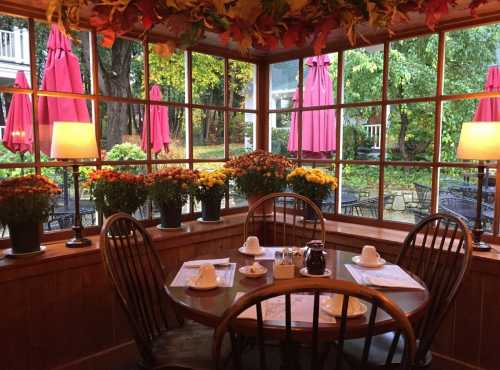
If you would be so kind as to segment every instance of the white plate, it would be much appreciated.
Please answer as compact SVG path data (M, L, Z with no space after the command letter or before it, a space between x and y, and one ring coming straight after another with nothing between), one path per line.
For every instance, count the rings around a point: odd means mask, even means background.
M214 284L198 284L194 283L194 279L188 282L188 287L195 290L211 290L216 288L219 287L221 278L217 276L216 281Z
M220 218L217 220L204 220L201 217L197 219L198 222L204 224L215 224L222 223L222 218Z
M369 264L363 263L360 261L361 256L359 255L352 257L352 261L356 264L363 267L370 268L377 268L381 267L386 263L385 259L381 258L379 258L378 262L373 264Z
M320 305L321 309L330 315L334 316L335 317L341 317L342 311L341 313L342 307L342 306L338 307L338 310L334 308L332 303L328 302L322 302ZM359 317L367 313L367 306L364 304L360 302L360 309L356 312L349 314L348 312L347 317L350 318L354 318Z
M258 278L266 275L268 270L264 267L262 267L262 270L258 272L251 272L250 270L251 266L243 266L239 268L239 272L245 276L251 278Z
M238 249L239 252L243 254L253 256L257 256L261 255L265 253L265 248L263 247L259 247L259 249L252 251L247 250L246 246L244 245Z
M299 270L300 274L307 277L329 277L332 273L332 271L326 267L324 273L321 275L309 274L307 270L307 267L304 267Z

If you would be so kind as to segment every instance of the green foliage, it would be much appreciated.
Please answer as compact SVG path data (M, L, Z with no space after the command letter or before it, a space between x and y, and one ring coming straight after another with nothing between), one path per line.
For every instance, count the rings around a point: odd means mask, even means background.
M147 156L145 152L136 144L130 143L125 142L125 143L115 145L111 150L107 152L107 160L114 161L146 160ZM143 172L140 166L118 165L112 167L119 172L130 172L135 174L139 174Z
M353 159L363 159L359 158L359 148L365 148L370 147L370 140L366 131L361 125L357 124L348 123L343 126L343 142L344 140L343 152L344 158Z

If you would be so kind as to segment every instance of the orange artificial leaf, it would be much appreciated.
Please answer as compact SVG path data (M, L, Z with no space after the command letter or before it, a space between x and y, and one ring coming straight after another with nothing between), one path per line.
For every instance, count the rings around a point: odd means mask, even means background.
M166 16L165 23L166 26L172 33L177 34L181 34L187 31L191 28L190 18L186 15L182 14L174 14L167 17Z
M309 0L287 0L287 3L290 9L290 13L297 13L299 12L307 5L308 1Z
M232 18L238 18L244 20L248 23L251 24L255 23L257 19L261 14L262 10L261 2L256 0L238 0L235 5L228 10L227 15Z
M315 55L320 55L322 50L326 46L326 42L329 34L331 30L338 26L337 20L332 16L326 18L316 27L313 42L313 49Z
M252 39L250 35L244 32L238 40L238 47L239 51L243 54L247 54L249 50L252 46Z
M153 49L154 52L158 55L162 57L168 57L172 55L175 51L176 47L176 43L173 41L169 40L163 43L158 43L154 44Z
M225 14L225 0L211 0L211 1L215 8L218 14L222 15Z
M116 32L110 29L104 29L106 30L102 30L100 33L103 37L101 41L101 46L108 48L112 47L116 38Z
M228 30L219 34L219 41L221 42L222 46L226 46L229 42L231 38L231 34L230 30Z

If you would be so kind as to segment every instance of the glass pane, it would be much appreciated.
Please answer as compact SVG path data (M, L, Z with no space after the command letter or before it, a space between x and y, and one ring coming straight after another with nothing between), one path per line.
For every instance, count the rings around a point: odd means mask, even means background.
M152 169L153 172L156 172L168 167L181 167L187 169L189 168L189 164L187 163L161 163L159 164L153 164Z
M325 109L325 110L303 111L302 116L302 158L307 159L326 159L335 158L336 150L336 114L334 109ZM291 120L290 139L293 143L298 142L299 124L297 119L296 121L297 114L292 113ZM295 147L292 151L296 151L299 149ZM289 150L292 149L289 144Z
M205 54L193 52L192 55L192 89L193 103L216 106L224 105L224 58Z
M382 90L383 58L383 45L375 45L373 46L345 51L344 72L344 102L354 102L378 100L381 98Z
M102 154L103 160L113 161L134 160L147 160L147 153L141 148L141 138L143 127L144 105L129 104L113 102L100 103L101 127L101 136Z
M234 181L235 180L230 180L229 183L229 207L231 208L240 207L244 207L248 206L248 204L246 196L236 191L236 187Z
M213 159L224 158L224 111L193 109L193 155L195 159Z
M282 109L289 108L293 106L298 106L298 94L297 90L299 70L299 60L291 60L285 62L273 64L270 65L270 73L269 108L272 109Z
M347 215L352 216L374 218L378 218L378 200L379 166L371 165L352 165L350 164L341 166L341 213Z
M57 199L57 204L50 216L45 229L50 231L53 230L70 229L74 223L74 218L75 206L74 208L75 196L74 185L72 171L71 167L45 167L41 169L42 175L49 177L61 188L62 192ZM89 189L85 185L89 175L96 167L81 166L79 169L79 187L80 213L83 227L97 225L97 212L94 202L91 198Z
M92 90L90 45L91 33L84 31L73 33L74 40L79 40L75 42L59 31L57 25L51 25L37 21L35 25L36 39L37 77L40 90L54 91L91 94Z
M477 195L478 186L477 175L477 169L455 168L441 168L439 179L439 212L451 214L460 218L471 228L473 228L476 215ZM483 229L488 232L492 232L494 219L494 215L496 184L496 170L492 168L487 169L483 185L482 210L482 217Z
M256 114L252 113L232 112L229 115L229 156L241 155L247 152L250 152L256 149L255 142L256 128Z
M456 94L483 91L489 74L496 75L500 64L500 24L494 24L479 27L450 32L446 33L446 47L444 77L444 94ZM498 90L498 86L492 84L488 84L490 90Z
M374 107L356 108L349 108L343 109L342 155L342 159L349 160L378 160L380 156L381 126L381 106L372 106Z
M397 161L432 161L434 144L435 110L435 103L418 103L416 104L404 104L388 106L388 117L386 135L386 159Z
M0 180L12 177L21 176L30 174L34 174L35 172L34 168L30 167L25 167L21 168L0 168Z
M0 15L0 86L13 86L15 81L17 72L22 70L26 77L28 86L31 86L30 69L29 34L28 29L28 20L5 15Z
M387 166L384 172L384 200L385 204L384 211L384 219L389 220L408 223L417 223L423 218L430 214L431 206L431 177L432 172L430 168L397 167Z
M186 140L188 136L187 131L187 124L185 118L186 108L175 108L171 106L159 105L151 105L150 126L150 138L152 154L152 158L160 160L167 159L187 159L189 154L187 150L188 144ZM141 147L145 151L147 147L147 134L144 130L145 126L143 124L143 129L141 133Z
M103 48L99 42L97 47L98 53L100 82L99 84L100 94L110 96L125 97L144 98L144 54L141 42L121 38L117 38L111 48Z
M249 109L255 109L256 105L257 92L256 87L256 66L255 64L234 60L229 60L229 106L233 107Z
M40 96L38 99L38 124L41 161L51 161L50 154L52 138L53 123L59 121L74 121L84 123L93 123L93 101L87 99L65 98L48 97Z
M32 119L32 108L31 95L18 93L14 94L6 93L0 93L0 163L34 162L34 139Z
M462 162L462 160L456 158L456 150L458 146L462 124L474 120L475 113L478 109L480 100L476 99L469 99L465 100L447 101L443 102L442 117L441 151L441 161L446 162ZM489 101L489 98L484 98L483 101Z
M287 112L285 113L271 113L269 116L269 120L270 150L272 153L279 154L289 157L296 157L296 151L298 140L297 136L289 138L291 119L292 121L292 116L296 117L298 113L296 112Z
M335 104L335 99L337 91L337 75L338 53L333 53L311 57L304 59L303 107L313 106L322 106Z
M150 91L150 99L177 102L185 102L186 96L186 76L185 53L184 51L178 51L167 57L160 56L155 51L155 44L149 46L149 57L150 89L152 89L154 85L159 85L161 91Z
M391 99L398 99L427 96L435 96L437 73L438 35L435 34L430 36L391 42L390 47L389 72L389 89L388 94Z

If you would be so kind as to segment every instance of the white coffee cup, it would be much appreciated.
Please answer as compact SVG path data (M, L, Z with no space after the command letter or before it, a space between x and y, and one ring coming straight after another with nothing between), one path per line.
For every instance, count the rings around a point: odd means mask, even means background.
M245 244L245 249L251 252L254 251L256 251L260 249L260 246L258 237L254 236L248 236L246 241Z
M379 253L376 250L375 246L370 245L367 245L363 246L360 258L360 262L363 264L371 265L379 263L380 257Z
M217 283L217 276L214 265L209 263L205 263L200 266L196 282L197 285L213 285Z
M342 312L342 308L345 295L341 294L334 294L332 298L330 298L331 300L331 304L333 308L334 312L335 312L340 315ZM361 310L361 304L358 298L350 296L349 299L347 311L348 316L349 315L353 315L357 313Z

